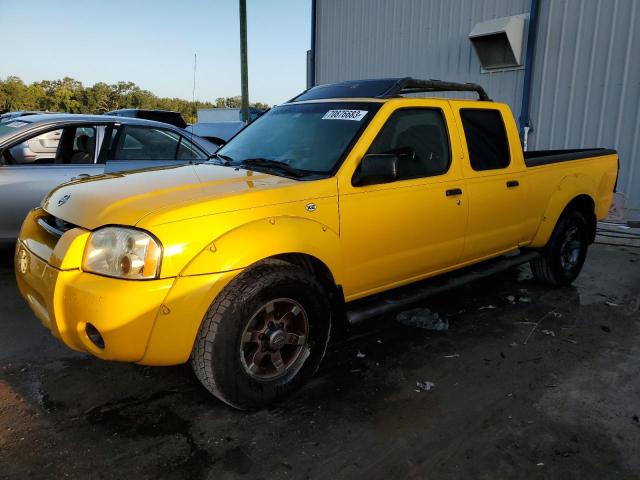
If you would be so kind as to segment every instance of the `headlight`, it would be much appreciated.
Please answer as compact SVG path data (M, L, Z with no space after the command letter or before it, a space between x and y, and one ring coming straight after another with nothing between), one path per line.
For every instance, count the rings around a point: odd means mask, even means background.
M108 276L129 279L152 279L158 277L161 258L161 246L152 236L140 230L117 227L106 227L91 233L85 252L83 264L83 270Z

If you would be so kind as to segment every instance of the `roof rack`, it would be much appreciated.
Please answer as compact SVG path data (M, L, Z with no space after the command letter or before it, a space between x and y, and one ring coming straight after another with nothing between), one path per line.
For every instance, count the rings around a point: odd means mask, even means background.
M447 82L439 80L422 80L409 77L397 78L357 80L316 86L303 92L288 102L334 98L393 98L405 94L428 92L465 91L477 93L480 101L491 101L485 90L479 85L471 83L463 83Z
M491 101L491 100L482 86L472 83L461 83L449 82L438 80L421 80L408 77L403 79L394 95L389 95L392 96L410 93L431 92L458 91L474 92L478 94L479 100L484 101Z

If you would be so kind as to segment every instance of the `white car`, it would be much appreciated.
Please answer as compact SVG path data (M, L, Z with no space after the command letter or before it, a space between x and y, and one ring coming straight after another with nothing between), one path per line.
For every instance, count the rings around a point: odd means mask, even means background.
M55 156L63 129L59 129L36 136L11 148L10 152L15 161L23 164L30 163L36 163L40 160L56 157Z

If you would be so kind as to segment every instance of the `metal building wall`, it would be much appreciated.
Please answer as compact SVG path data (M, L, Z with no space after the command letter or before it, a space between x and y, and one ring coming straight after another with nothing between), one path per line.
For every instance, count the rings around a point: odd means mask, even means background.
M533 75L531 103L531 115L533 131L529 139L530 149L569 148L596 146L617 148L620 158L620 173L617 190L625 194L627 207L640 210L640 0L541 0L540 5L540 16Z
M618 149L622 161L618 190L626 195L628 208L640 209L640 6L640 0L541 0L531 96L531 114L533 129L529 141L530 148L538 149L604 146ZM481 83L494 100L509 103L517 119L520 110L523 75L523 69L484 73L467 37L474 25L481 21L529 12L530 0L316 0L315 79L317 84L350 79L397 76L409 76Z
M481 83L492 98L513 105L520 105L523 75L523 69L481 74L479 61L467 37L474 25L482 20L526 13L529 5L528 0L317 0L316 13L315 71L316 85L342 80L383 77L408 76Z

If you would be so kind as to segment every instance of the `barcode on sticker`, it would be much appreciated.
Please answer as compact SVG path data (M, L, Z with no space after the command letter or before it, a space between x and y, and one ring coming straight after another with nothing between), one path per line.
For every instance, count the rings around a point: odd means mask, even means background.
M324 120L346 120L361 121L369 111L357 110L345 110L342 109L338 110L330 110L321 118Z

